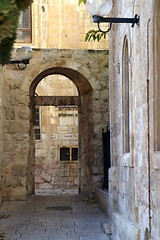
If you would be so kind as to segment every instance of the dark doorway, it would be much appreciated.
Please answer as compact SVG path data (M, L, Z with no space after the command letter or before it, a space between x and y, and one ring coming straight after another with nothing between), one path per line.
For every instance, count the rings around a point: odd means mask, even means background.
M111 165L110 160L110 132L107 126L106 132L103 128L102 132L103 146L103 166L104 172L103 181L102 185L103 189L107 189L108 191L108 184L109 186L108 181L109 183L108 176L108 171Z

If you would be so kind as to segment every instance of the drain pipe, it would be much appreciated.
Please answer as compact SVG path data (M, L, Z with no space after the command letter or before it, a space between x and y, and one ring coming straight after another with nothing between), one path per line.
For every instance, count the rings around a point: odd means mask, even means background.
M148 225L149 226L148 233L148 240L151 238L151 170L150 149L150 120L149 116L150 110L150 104L149 87L149 69L150 65L149 52L149 26L151 18L150 20L149 18L147 25L147 79L146 83L147 101L147 122L148 120L147 127L148 131L147 135L147 139L148 147L147 145L148 153L147 151L148 165L148 206L149 204L148 209L149 214Z

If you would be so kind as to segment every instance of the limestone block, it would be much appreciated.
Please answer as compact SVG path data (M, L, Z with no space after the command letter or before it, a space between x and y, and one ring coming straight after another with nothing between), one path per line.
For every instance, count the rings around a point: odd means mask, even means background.
M12 168L12 172L13 176L20 176L25 177L27 173L26 170L26 165L19 165L15 164Z
M29 123L25 121L26 122L22 121L12 120L14 121L9 121L7 122L8 132L9 133L13 134L14 133L20 133L25 132L25 133L29 131Z
M5 199L12 200L26 200L27 197L26 192L26 187L16 186L18 187L12 188L10 187L5 189Z
M57 129L57 133L68 133L69 131L69 127L67 126L58 126Z
M107 222L109 223L104 222L101 224L102 226L103 233L104 232L107 234L112 234L113 230L112 228L113 228L111 223Z
M73 118L67 117L63 118L65 117L60 117L59 122L60 126L73 125L74 125L74 121Z
M26 185L26 177L21 177L19 180L20 186L25 187Z
M18 184L18 179L14 176L9 176L11 177L6 176L5 179L5 184L7 187L11 187L15 188Z
M5 114L6 120L15 120L15 109L14 108L10 109L6 108L5 110Z
M93 96L95 100L99 100L100 98L101 92L99 91L94 91L94 96Z
M95 175L91 177L93 178L92 179L94 183L100 184L102 181L101 175Z
M23 121L28 120L29 120L30 114L30 109L26 106L21 107L23 106L18 106L20 107L16 107L14 108L16 117L17 120L21 119L19 120L25 120Z
M12 103L16 106L22 107L22 105L25 106L29 106L29 98L27 94L26 96L26 93L22 91L20 91L19 89L14 91L14 96L12 100Z
M14 162L13 161L13 156L11 152L7 153L9 152L4 152L3 155L3 159L4 159L3 163L3 167L6 169L4 171L8 172L8 165L10 169L10 163ZM7 169L6 167L7 165Z
M93 166L92 168L92 172L94 175L98 175L100 171L100 168L96 166Z
M140 239L140 230L137 225L136 225L123 217L122 218L119 214L115 213L114 215L114 219L113 234L113 239L117 240L120 239L129 239L131 240Z
M40 183L39 185L39 189L53 189L53 186L51 184L47 183Z

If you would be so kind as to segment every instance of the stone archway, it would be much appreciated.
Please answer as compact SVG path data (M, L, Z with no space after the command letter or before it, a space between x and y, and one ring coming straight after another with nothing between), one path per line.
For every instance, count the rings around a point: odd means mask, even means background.
M34 137L33 124L31 114L34 91L39 81L46 76L50 74L60 74L69 79L75 84L80 95L76 98L70 98L68 103L79 103L79 109L80 131L79 142L81 147L80 154L81 159L80 168L81 176L80 191L94 194L96 188L102 186L103 170L102 130L109 122L108 86L109 85L108 74L108 51L91 51L69 50L41 50L39 49L34 51L34 56L30 63L22 73L14 65L4 66L3 74L5 86L3 104L3 116L4 122L3 127L4 131L3 138L3 152L2 157L3 161L2 165L3 169L2 198L7 200L16 199L23 200L30 194L34 194ZM56 100L52 98L53 104L57 104L60 100L57 96ZM61 98L62 102L67 101ZM47 101L47 95L45 101Z
M79 192L92 192L91 170L92 152L92 133L93 129L92 124L92 88L90 84L86 78L81 74L77 71L70 68L60 67L54 67L43 71L34 79L30 87L30 106L32 111L35 105L44 106L51 105L55 106L62 105L77 105L79 114L79 165L78 169L79 173ZM55 74L59 74L65 76L73 82L77 88L79 96L69 97L71 96L35 96L35 91L36 87L41 80L46 77L50 75L54 75ZM33 115L32 113L30 128L31 129L30 140L31 149L29 158L28 159L28 181L27 179L28 187L27 185L28 194L34 194L34 169L35 163L34 146Z

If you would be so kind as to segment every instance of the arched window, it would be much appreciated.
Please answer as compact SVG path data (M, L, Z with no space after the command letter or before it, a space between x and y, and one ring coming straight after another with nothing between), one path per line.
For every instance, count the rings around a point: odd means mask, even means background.
M130 85L129 82L129 60L128 43L127 38L125 38L124 41L123 49L122 64L123 64L122 69L122 121L123 127L122 125L123 133L123 153L127 153L130 152L130 120L129 122L130 117L129 110L130 112L129 105L130 101L129 90Z

